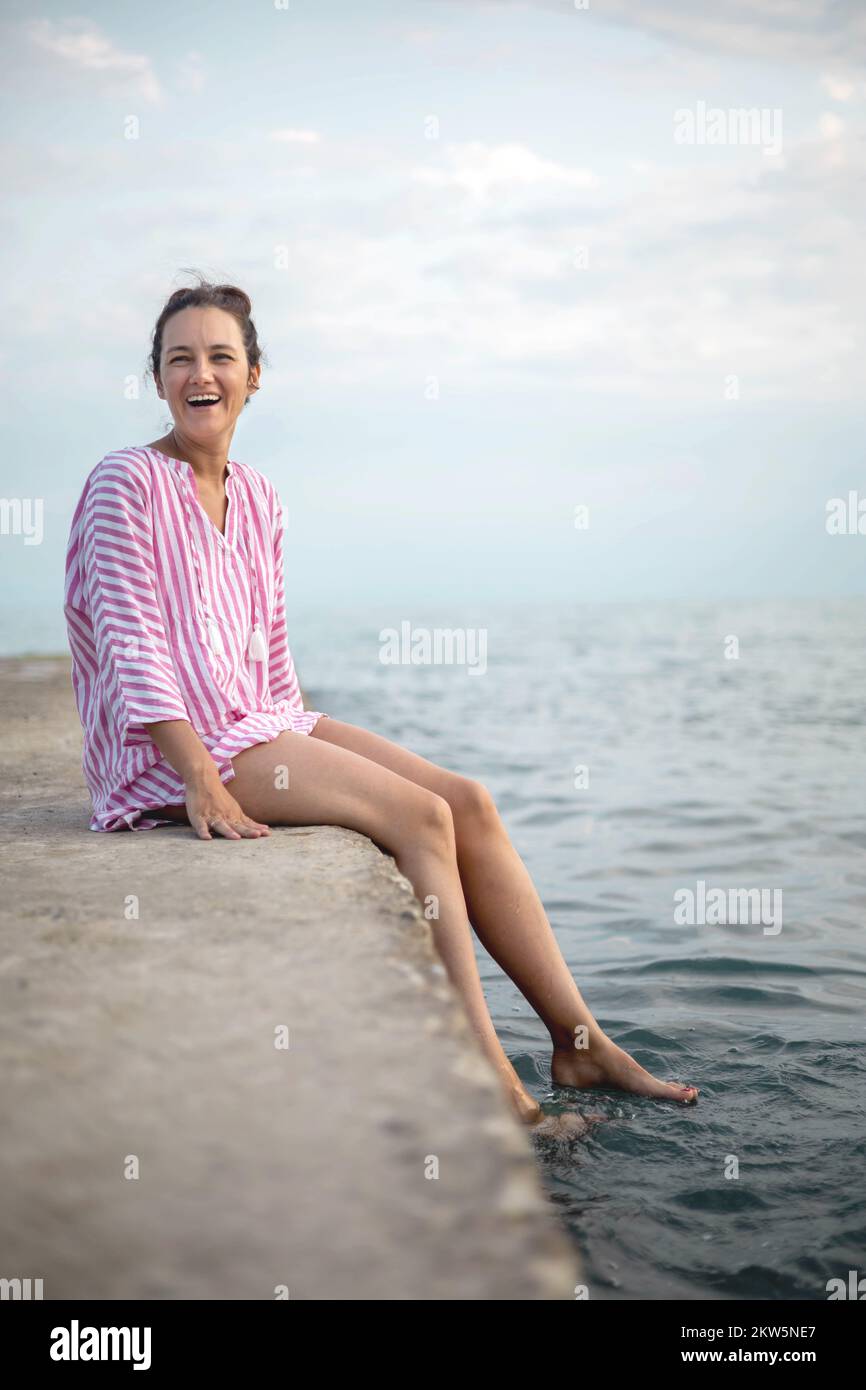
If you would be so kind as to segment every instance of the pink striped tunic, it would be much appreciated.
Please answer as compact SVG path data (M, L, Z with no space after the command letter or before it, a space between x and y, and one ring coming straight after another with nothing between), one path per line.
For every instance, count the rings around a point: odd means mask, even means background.
M67 551L64 608L72 657L72 684L84 733L83 768L93 805L91 831L146 830L171 821L142 813L187 799L184 784L150 737L143 724L163 720L188 720L209 750L224 784L236 776L230 758L252 745L273 740L283 729L308 734L325 713L304 710L287 636L283 566L283 520L280 499L271 481L252 467L232 461L227 463L225 536L221 534L199 502L193 467L145 445L108 453L90 472L72 519Z

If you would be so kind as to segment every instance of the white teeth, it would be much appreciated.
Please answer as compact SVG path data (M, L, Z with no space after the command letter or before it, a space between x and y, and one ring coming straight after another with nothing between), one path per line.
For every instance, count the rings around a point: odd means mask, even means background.
M217 395L211 394L201 394L199 395L195 395L187 398L187 403L191 403L197 401L207 401L216 402L220 399Z

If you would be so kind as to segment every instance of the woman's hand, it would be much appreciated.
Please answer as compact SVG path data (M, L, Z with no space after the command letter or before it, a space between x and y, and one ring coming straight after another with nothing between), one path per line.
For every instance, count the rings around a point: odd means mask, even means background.
M186 784L186 808L190 824L200 839L212 839L211 828L226 838L256 838L270 835L270 828L248 817L217 775L203 782L199 781Z

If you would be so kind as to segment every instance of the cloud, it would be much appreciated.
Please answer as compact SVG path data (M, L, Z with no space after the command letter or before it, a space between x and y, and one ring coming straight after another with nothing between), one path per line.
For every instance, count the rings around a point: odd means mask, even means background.
M439 163L413 169L412 177L433 187L453 189L465 195L477 206L489 205L495 198L549 200L597 187L600 181L596 174L584 168L573 168L540 156L524 144L513 142L494 145L476 141L465 144L444 146Z
M443 10L467 4L477 8L541 9L560 14L571 23L611 23L635 29L670 45L757 58L770 62L824 63L835 58L851 63L866 58L866 11L861 0L722 0L662 0L648 5L645 0L605 0L602 5L590 0L584 10L573 0L434 0Z
M866 81L861 77L855 77L849 74L827 73L822 76L821 84L830 97L837 102L846 103L862 101L866 95Z
M712 49L716 52L759 58L764 61L824 62L828 57L839 56L851 61L866 54L866 20L860 0L725 0L724 4L705 3L701 0L666 0L660 4L645 5L641 0L607 0L598 15L634 27L672 43Z
M58 22L48 19L33 20L26 27L26 33L37 47L61 60L70 71L104 75L108 80L117 79L132 87L146 101L157 103L162 99L162 90L147 56L122 50L91 21L86 19L70 18Z
M313 124L243 131L232 139L151 134L134 143L116 139L81 146L61 135L37 145L9 141L3 150L7 195L51 200L53 219L34 218L12 249L22 289L10 291L9 311L23 335L70 332L128 345L127 371L136 371L145 353L140 324L151 324L177 265L189 265L248 286L261 310L263 340L273 345L274 376L310 384L376 382L411 391L429 376L465 381L691 403L720 402L727 377L738 376L743 399L860 399L866 303L859 230L866 215L866 159L861 114L843 64L826 63L815 75L786 134L784 157L767 158L760 149L676 146L665 72L637 94L625 80L605 80L593 95L594 125L586 140L571 141L561 108L495 106L483 128L504 134L456 142L423 137L428 100L418 101L418 125L393 122L387 139L359 138L349 115L323 137ZM94 281L120 287L119 308L106 317L104 294L92 309ZM775 20L789 27L804 5L779 0ZM55 226L67 228L68 258L56 256ZM755 4L756 23L769 24L771 6ZM627 72L637 45L622 43ZM80 265L80 285L65 269L73 259ZM161 189L160 199L141 196L148 186ZM452 5L456 29L464 11ZM727 58L726 76L740 70Z
M303 144L314 144L321 142L321 136L319 132L313 130L295 129L280 129L269 132L269 139L279 142Z
M121 141L84 154L58 145L44 170L60 221L86 189L102 190L92 273L124 287L112 322L103 295L94 310L86 262L80 264L81 291L66 277L61 295L45 276L46 246L38 237L17 249L23 283L44 282L44 299L28 290L8 306L22 335L67 332L130 345L123 373L137 370L145 351L140 329L158 311L172 266L190 264L242 283L268 308L259 325L282 384L384 382L399 390L434 376L525 387L564 386L575 392L683 402L719 402L729 376L737 376L743 399L859 399L866 306L859 231L866 213L866 150L849 125L816 113L814 129L770 168L761 158L714 161L689 150L679 166L644 160L628 179L608 183L524 144L474 142L425 148L424 158L332 140L321 145L324 172L314 181L282 180L286 155L305 144L205 142L195 185L185 178L193 148L147 141L132 156ZM137 192L158 174L166 188L177 184L169 233L163 203L142 202ZM25 158L6 169L7 184L32 178L32 162ZM128 248L134 245L136 264L152 268L128 286ZM375 170L358 199L357 168ZM247 206L256 206L255 240L250 246ZM289 248L280 268L271 253L279 245Z

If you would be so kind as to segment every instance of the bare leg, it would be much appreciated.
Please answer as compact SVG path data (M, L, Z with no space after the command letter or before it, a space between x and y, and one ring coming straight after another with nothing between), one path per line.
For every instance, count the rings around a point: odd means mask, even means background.
M697 1088L656 1079L604 1033L586 1004L568 968L529 873L509 839L493 801L484 785L450 772L370 731L331 718L319 721L311 736L354 750L445 798L451 807L455 827L457 863L470 920L486 950L507 973L546 1024L554 1047L550 1070L556 1084L578 1088L606 1086L658 1098L691 1103L698 1095Z
M541 1107L526 1091L501 1046L484 999L457 863L452 813L446 800L355 752L288 730L269 743L255 745L231 759L235 775L226 785L248 816L270 825L334 824L358 830L389 851L421 900L433 892L439 899L439 919L431 924L436 945L450 979L459 994L479 1046L493 1066L508 1099L518 1116L529 1124L542 1119ZM187 820L184 806L163 807L161 813L181 822ZM288 768L288 779L276 775L279 767Z

